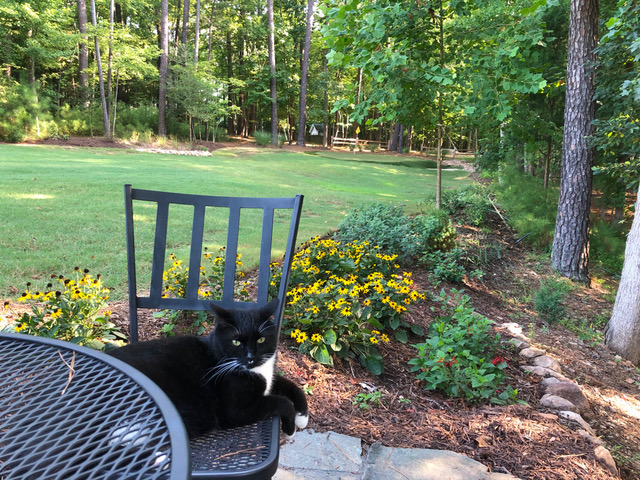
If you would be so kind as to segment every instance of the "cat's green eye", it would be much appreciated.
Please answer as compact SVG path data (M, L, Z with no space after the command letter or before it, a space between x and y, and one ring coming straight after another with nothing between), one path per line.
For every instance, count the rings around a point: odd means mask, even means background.
M236 346L240 346L241 344L241 342L239 340L235 339L233 340L232 341L232 345Z
M260 337L257 341L257 343L261 344L265 342L266 338L264 337Z

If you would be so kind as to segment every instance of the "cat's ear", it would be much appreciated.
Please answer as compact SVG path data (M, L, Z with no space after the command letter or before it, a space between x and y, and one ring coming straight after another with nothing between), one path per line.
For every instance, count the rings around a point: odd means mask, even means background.
M224 308L212 303L213 304L210 304L212 310L216 315L219 319L223 320L228 322L232 317L232 312Z
M277 298L272 300L263 306L259 310L261 318L268 318L275 314L279 304L279 298L278 300Z

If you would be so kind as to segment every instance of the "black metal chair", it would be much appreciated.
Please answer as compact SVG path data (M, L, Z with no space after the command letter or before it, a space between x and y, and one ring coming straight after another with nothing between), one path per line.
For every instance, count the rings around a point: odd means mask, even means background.
M130 335L132 343L138 340L138 309L156 309L209 311L211 302L226 308L243 308L267 302L270 279L270 266L274 252L274 225L287 232L281 280L278 289L279 305L274 317L279 331L284 309L290 269L295 246L303 196L288 198L257 198L223 197L174 193L135 189L125 184L125 203L129 291ZM279 448L279 418L273 418L248 426L234 429L214 431L191 441L192 479L238 478L251 479L269 479L277 471ZM175 209L184 214L184 208L193 210L190 236L189 271L198 273L188 277L185 298L167 297L163 295L163 275L167 260L169 212ZM241 225L244 212L252 212L255 224L255 213L261 213L261 233L256 302L234 299L236 288L236 261ZM215 213L215 219L226 218L226 239L224 277L221 300L204 299L199 297L200 275L204 238L221 232L207 224L205 230L205 219L214 216L214 210L223 214ZM138 288L137 275L149 277L139 268L142 261L136 263L136 257L149 257L150 246L145 250L141 246L146 240L153 244L150 278L147 296L142 294L147 288ZM134 236L134 206L137 214L136 225L143 223L147 229L137 231L144 234ZM150 230L149 224L155 224L155 231Z

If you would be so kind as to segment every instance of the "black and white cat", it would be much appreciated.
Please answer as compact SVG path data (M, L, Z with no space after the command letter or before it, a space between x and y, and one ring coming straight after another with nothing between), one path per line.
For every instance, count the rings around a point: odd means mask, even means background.
M138 369L156 383L174 403L183 420L189 436L193 438L215 428L228 428L245 425L276 415L281 418L282 430L288 436L292 436L297 428L304 429L308 421L308 410L305 395L301 389L291 381L275 373L277 338L277 329L271 318L279 304L277 298L260 308L244 310L228 310L212 305L216 318L215 328L207 337L187 336L177 336L132 344L112 350L110 354Z

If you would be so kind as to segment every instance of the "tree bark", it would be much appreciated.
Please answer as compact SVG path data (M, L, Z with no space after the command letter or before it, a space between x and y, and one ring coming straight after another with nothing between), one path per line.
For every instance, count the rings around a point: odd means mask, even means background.
M200 0L197 0L196 5L196 17L195 21L194 42L194 63L197 64L199 55L199 48L200 26L200 12L201 4Z
M77 0L78 16L78 28L82 36L83 41L79 42L79 71L80 97L83 101L85 108L88 108L89 104L89 79L87 70L88 68L88 50L86 42L87 24L86 0Z
M640 365L640 214L640 189L639 189L634 218L626 243L625 256L622 274L611 318L605 329L605 344L614 351L629 360L636 365Z
M269 35L268 36L268 51L270 70L270 86L271 108L271 136L273 145L277 145L278 141L278 112L277 101L276 78L275 40L274 14L273 9L273 0L267 0L268 20Z
M307 90L309 70L309 62L311 42L311 35L313 19L314 0L308 0L307 6L306 25L303 56L302 61L302 66L300 90L299 117L297 140L297 145L301 146L305 146L306 120Z
M105 138L111 138L110 122L108 108L106 101L104 79L100 53L99 41L97 35L94 37L95 49L95 54L98 74L99 82L99 87L103 117L104 134ZM95 4L95 0L91 0L91 6L92 24L94 28L97 26L97 21Z
M184 0L183 8L182 23L181 40L181 44L185 47L188 41L188 26L189 18L190 0Z
M388 148L389 151L397 151L398 145L398 140L400 133L401 129L401 125L400 123L396 123L392 131L390 144Z
M169 43L168 26L168 0L161 0L160 29L160 40L161 50L159 66L159 79L158 102L158 135L165 138L167 134L166 123L166 98L167 88L168 66Z
M325 54L323 60L324 85L323 102L324 122L323 143L323 147L327 149L328 143L329 119L328 96L328 60L326 54L329 50L325 50Z
M593 131L592 123L595 117L595 103L593 99L595 90L593 64L595 57L594 49L597 45L599 5L597 0L570 0L570 28L568 46L568 57L562 157L561 191L558 206L551 261L553 267L564 276L577 281L585 282L589 280L588 269L589 247L589 218L591 198L594 149L590 147L588 139Z

